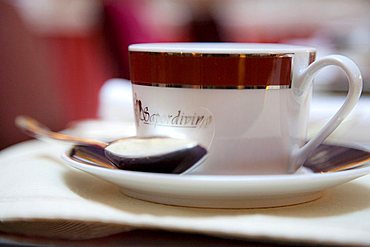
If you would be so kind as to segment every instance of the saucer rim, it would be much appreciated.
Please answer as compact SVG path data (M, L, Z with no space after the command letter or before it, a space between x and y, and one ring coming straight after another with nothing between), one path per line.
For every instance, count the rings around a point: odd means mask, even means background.
M121 192L125 195L133 198L155 203L185 207L234 209L241 208L265 208L285 206L306 203L321 197L324 191L366 175L370 174L370 162L364 162L363 164L368 163L363 167L359 167L349 170L326 173L321 173L270 175L191 175L165 174L108 169L87 164L71 158L68 152L65 152L62 157L70 167L111 183L119 187Z

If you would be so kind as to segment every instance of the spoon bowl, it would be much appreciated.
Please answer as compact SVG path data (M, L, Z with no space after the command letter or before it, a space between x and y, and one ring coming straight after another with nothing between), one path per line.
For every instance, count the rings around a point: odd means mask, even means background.
M20 116L16 118L16 125L27 134L41 140L57 140L72 143L83 146L88 147L98 153L103 154L112 164L112 168L117 168L126 170L147 172L168 173L180 174L201 164L207 156L207 150L196 142L192 140L184 139L180 139L162 136L133 137L123 138L110 142L104 142L97 140L72 136L52 131L34 119L26 116ZM104 167L108 166L105 161ZM85 151L90 149L85 147Z
M178 139L161 136L151 136L149 137L133 137L123 138L110 143L105 149L105 154L108 159L120 168L127 170L150 172L167 173L182 173L191 168L195 164L202 160L207 155L207 150L193 141L184 139Z

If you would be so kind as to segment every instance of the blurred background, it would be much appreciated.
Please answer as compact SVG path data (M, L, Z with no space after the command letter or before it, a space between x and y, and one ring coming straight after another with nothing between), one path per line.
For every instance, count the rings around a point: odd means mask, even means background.
M365 0L239 0L40 0L0 0L0 149L28 138L14 127L14 118L20 114L30 115L38 119L55 130L63 129L72 121L98 117L99 93L105 81L110 78L129 78L127 46L132 43L189 41L200 42L214 41L287 43L313 46L318 48L318 57L333 53L339 53L350 57L358 64L364 77L365 91L370 92L370 1ZM334 68L327 68L324 74L320 73L315 85L315 90L335 92L343 92L347 89L345 76Z

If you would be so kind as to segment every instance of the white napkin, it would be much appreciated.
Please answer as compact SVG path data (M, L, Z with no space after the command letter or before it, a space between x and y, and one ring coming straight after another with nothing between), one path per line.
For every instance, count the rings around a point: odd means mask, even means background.
M86 239L106 236L131 229L146 228L205 234L228 238L276 240L308 243L370 244L370 175L330 190L321 199L301 205L267 209L242 209L238 210L202 209L171 206L152 203L131 198L122 194L117 187L85 173L66 166L60 158L60 154L66 149L37 141L29 141L11 147L0 152L0 230L12 233L70 239ZM92 132L86 131L82 136Z

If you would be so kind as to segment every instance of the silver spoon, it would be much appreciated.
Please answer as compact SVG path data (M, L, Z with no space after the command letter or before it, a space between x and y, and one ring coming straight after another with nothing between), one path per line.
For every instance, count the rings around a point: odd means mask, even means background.
M140 137L131 137L119 139L108 143L93 139L77 137L52 131L36 120L30 117L24 116L18 116L15 121L17 126L27 134L41 140L57 140L85 146L89 146L103 150L105 155L114 165L120 169L138 171L165 173L183 173L196 165L197 166L206 158L207 150L196 142L191 140L173 138L160 136Z

